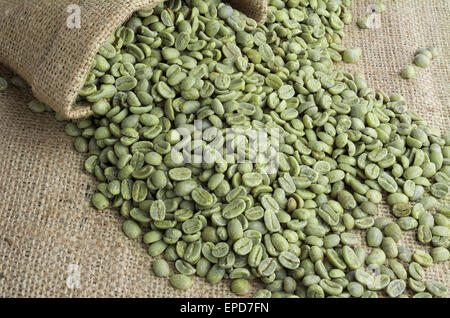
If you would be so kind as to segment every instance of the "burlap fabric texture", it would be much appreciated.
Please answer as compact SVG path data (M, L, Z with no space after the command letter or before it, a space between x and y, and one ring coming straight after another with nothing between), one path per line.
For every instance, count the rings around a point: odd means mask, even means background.
M26 104L33 99L31 90L20 90L13 88L0 95L0 297L233 297L226 281L213 286L196 277L192 288L186 291L178 291L170 287L167 279L154 277L150 269L152 258L147 254L144 244L127 239L121 232L121 218L116 210L97 211L90 206L90 199L96 185L95 180L81 169L86 156L73 151L71 138L63 133L64 124L56 121L51 114L34 114L28 110ZM381 16L380 29L359 30L354 24L346 28L345 45L350 46L361 46L364 52L362 59L356 65L342 65L345 69L363 71L372 87L381 89L388 93L401 93L406 99L410 107L424 116L431 126L440 127L442 131L449 129L450 115L450 31L447 24L450 18L450 4L448 0L393 0L385 2L389 10ZM442 55L427 69L420 70L414 79L407 81L400 78L397 72L404 66L411 62L415 51L420 47L439 46ZM449 284L449 262L426 268L427 277ZM375 1L355 1L351 10L355 19L366 13L368 6ZM413 232L405 235L401 243L412 249L429 247L417 244ZM0 67L0 75L9 78L12 72L5 67ZM67 83L63 82L52 87L55 94ZM388 215L386 207L381 205L380 214Z
M93 58L109 36L136 11L140 9L150 8L165 0L0 0L0 61L25 79L32 88L33 93L37 98L68 118L82 118L91 114L90 106L85 103L74 104L78 92L82 87L89 71ZM264 21L266 14L266 0L230 0L231 5L260 22ZM72 18L79 14L79 26Z

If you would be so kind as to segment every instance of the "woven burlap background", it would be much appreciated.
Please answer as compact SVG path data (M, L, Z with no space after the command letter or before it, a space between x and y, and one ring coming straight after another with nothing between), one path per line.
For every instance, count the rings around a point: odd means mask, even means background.
M151 259L143 244L125 238L120 229L121 221L116 210L99 212L90 207L90 198L96 185L95 180L81 169L86 156L73 151L71 138L63 133L64 124L56 121L51 114L35 114L28 110L26 104L34 98L31 91L12 88L0 95L0 297L233 297L226 282L213 286L196 277L195 284L189 291L176 291L169 286L167 279L154 277L150 269ZM345 69L363 71L372 87L383 89L387 93L401 93L408 100L410 107L424 116L430 124L444 130L449 129L450 113L450 31L448 27L450 16L450 4L448 0L387 0L388 11L381 16L381 29L359 30L354 24L347 27L345 43L349 46L361 46L365 54L357 65L343 65ZM420 70L414 79L407 81L397 76L401 67L411 62L416 48L432 46L440 47L441 55L427 70ZM427 269L427 275L449 285L448 262ZM29 59L21 59L22 74L34 74L34 83L39 83L39 67L27 70L27 64L33 61L33 52L20 51ZM43 84L56 100L65 95L59 91L72 89L63 81ZM355 1L351 10L355 18L363 14L372 1ZM404 236L402 243L413 249L426 247L416 244L412 234ZM12 72L0 65L0 75L9 78ZM45 35L29 30L22 39ZM66 58L70 59L73 51L68 49ZM387 213L385 208L380 208L380 213ZM79 272L79 285L75 283ZM60 71L67 72L64 65ZM105 27L97 23L96 28ZM1 6L6 0L0 0Z
M85 104L73 104L78 92L83 85L90 68L91 63L99 48L113 32L137 10L154 6L164 0L19 0L0 0L0 61L25 79L30 85L34 94L37 98L68 118L80 118L91 114L89 106ZM257 21L264 21L266 14L266 0L231 0L232 5ZM68 21L72 21L69 17L77 13L76 8L79 14L80 28L74 27L68 27Z

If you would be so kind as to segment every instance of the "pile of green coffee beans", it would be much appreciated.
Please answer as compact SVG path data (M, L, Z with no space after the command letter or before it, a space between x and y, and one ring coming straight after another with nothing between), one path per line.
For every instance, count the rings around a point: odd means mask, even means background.
M415 65L416 66L420 68L428 68L432 60L436 59L439 55L438 49L434 47L429 47L431 48L423 48L419 49L416 53L413 61ZM412 65L408 65L401 70L400 75L405 79L409 79L415 76L416 72L415 71L415 67Z
M96 57L85 86L80 92L79 100L91 102L95 116L67 124L65 131L74 138L75 150L89 154L84 166L99 182L92 201L97 209L117 208L125 219L122 229L129 238L143 240L148 246L148 253L154 258L153 269L156 276L167 277L175 288L186 289L192 286L192 275L203 277L213 285L230 278L233 293L249 296L252 279L265 285L253 297L405 297L441 297L447 294L447 285L425 277L425 268L449 259L450 207L437 200L448 198L450 182L450 134L442 135L439 129L429 127L421 116L407 108L406 102L401 95L388 96L367 86L364 76L333 68L333 63L342 61L346 49L341 43L344 25L351 23L350 0L270 0L266 24L259 24L218 0L170 0L151 9L137 12L109 38ZM253 137L245 133L222 137L207 131L224 132L228 129L239 132L278 130L274 145L267 143L267 156L259 156L250 145ZM411 251L400 243L405 231L413 231L423 247ZM240 145L245 150L226 159L216 154L220 148L236 150ZM384 194L391 209L391 216L378 216ZM171 151L181 144L191 146L192 153ZM196 122L201 122L203 138L199 140ZM193 161L199 152L206 154L203 161ZM359 239L364 232L368 246ZM175 262L173 271L166 262ZM266 169L275 162L276 170ZM179 129L189 132L186 137Z

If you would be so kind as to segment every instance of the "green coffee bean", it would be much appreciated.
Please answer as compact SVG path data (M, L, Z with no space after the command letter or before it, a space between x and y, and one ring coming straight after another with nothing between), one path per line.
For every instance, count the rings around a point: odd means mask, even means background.
M435 213L437 214L433 214L434 219L434 223L439 226L449 227L450 225L450 221L448 217L441 213Z
M8 83L5 78L0 77L0 92L5 92L8 87Z
M183 260L179 259L176 261L175 262L175 267L177 271L181 274L188 276L194 275L196 270L194 266Z
M430 191L434 197L435 196L437 198L444 198L448 196L449 192L449 188L448 184L444 183L436 183L432 185Z
M354 269L356 269L362 266L362 265L358 257L352 248L348 246L343 246L342 250L342 254L345 262L349 268Z
M417 281L411 278L409 278L408 281L408 287L412 290L417 293L424 292L426 288L425 285L425 283L420 281Z
M386 292L388 296L394 298L400 296L404 291L406 287L406 284L404 280L396 279L389 283L389 284L386 289Z
M266 210L264 214L264 222L267 229L271 232L276 232L280 230L280 224L278 219L274 211L272 210Z
M17 75L15 75L10 79L10 83L17 88L22 89L27 88L28 86L28 85L24 79Z
M200 258L196 265L196 275L200 277L205 277L210 269L211 268L211 264L207 259L202 257L203 258Z
M168 171L170 172L168 173L170 178L175 181L180 181L189 180L191 177L191 170L187 168L179 167L181 168L174 168Z
M341 242L346 245L353 246L357 245L359 241L359 236L353 233L349 233L345 232L346 233L342 233L340 237L341 238Z
M418 224L418 222L412 217L402 217L397 220L397 223L402 230L405 231L413 230L413 229L417 228Z
M398 188L398 186L394 179L389 175L386 173L381 173L377 180L378 184L386 191L392 193L396 192Z
M252 240L246 237L242 237L244 238L241 238L234 243L233 248L234 252L239 255L245 255L249 254L252 248L253 245Z
M378 298L378 296L376 292L372 291L366 291L362 294L361 298Z
M243 182L246 186L251 187L255 187L261 184L263 180L263 178L261 174L251 172L253 173L245 173L242 177Z
M355 272L355 280L364 286L372 286L374 281L374 276L373 276L365 271L363 268L358 268Z
M110 206L110 202L109 201L103 194L99 193L95 193L92 198L92 202L93 204L97 209L102 210L107 208Z
M412 255L412 259L413 257L414 261L423 266L425 266L427 267L432 265L433 263L433 258L427 252L420 250L415 250L413 254Z
M432 238L433 235L430 227L425 225L420 225L418 228L417 233L417 237L418 241L424 244L431 242Z
M202 227L202 222L197 218L191 218L193 219L189 219L182 223L182 229L185 234L194 234L200 231Z
M405 79L410 79L415 76L415 71L414 66L410 65L409 65L405 67L401 70L401 76Z
M133 221L129 220L126 220L122 225L123 232L125 233L127 237L134 239L140 237L141 233L142 233L141 229L137 223Z
M357 62L362 54L362 49L358 47L356 48L349 49L345 51L344 50L343 57L344 62L349 63L353 63Z
M32 111L36 113L41 113L46 111L47 107L46 105L37 100L34 100L29 103L28 104L28 108Z
M362 29L368 29L370 24L369 23L368 17L365 16L360 18L357 21L357 25Z
M250 291L250 280L260 278L265 288L256 293L256 297L378 297L376 292L385 289L390 297L404 297L405 283L397 283L396 278L405 279L405 269L394 259L426 265L448 260L448 212L436 217L426 211L435 208L448 195L450 134L441 137L439 129L428 127L419 115L409 110L403 97L397 94L389 95L369 88L363 74L352 74L333 67L333 62L357 62L363 51L359 48L347 49L341 44L344 25L350 23L349 1L271 1L266 24L260 24L227 5L214 0L180 1L163 3L150 10L137 11L99 50L78 100L92 104L93 118L66 125L65 131L74 138L74 149L89 155L83 166L100 181L92 202L98 208L116 207L126 220L123 225L125 234L136 239L146 229L143 239L151 256L164 255L165 259L174 261L178 273L169 278L173 286L184 289L193 283L187 275L195 274L215 285L226 277L232 279L232 292L246 296ZM416 251L413 255L396 243L402 239L402 232L417 229L417 241L433 245L430 254ZM423 66L437 56L437 49L418 50L414 63ZM384 210L377 207L385 194L394 219L376 216ZM167 277L170 272L162 260L153 264L155 275ZM411 277L408 287L426 296L423 281ZM366 230L367 246L374 248L368 255L360 244L361 236L351 230ZM275 143L257 140L256 130L266 131ZM363 270L365 264L383 269L380 274L373 275ZM410 66L401 72L402 77L412 78L415 67ZM48 106L34 103L35 111L48 111ZM368 27L368 17L359 20L360 27ZM431 284L434 294L441 289ZM383 11L384 5L379 3L376 10ZM268 150L260 154L259 145ZM390 268L384 266L387 257Z
M389 260L389 266L393 272L396 276L398 278L402 280L406 280L408 276L408 274L402 263L401 263L394 259L390 259L392 260Z
M180 274L173 274L175 275L170 276L169 281L172 286L177 289L184 290L189 289L192 285L192 279L188 276Z
M371 217L362 217L364 218L357 219L355 222L355 226L359 229L367 229L371 228L374 224L374 219Z
M398 249L397 245L395 241L392 237L386 237L382 239L381 248L384 252L388 258L394 258L398 256Z
M148 190L147 186L145 182L141 180L136 180L138 181L134 182L132 190L132 197L135 202L140 202L144 201L147 196Z
M431 294L427 292L420 292L416 294L412 297L415 298L432 298L432 294Z
M160 200L155 200L157 201L153 201L150 207L150 216L153 220L157 221L161 221L165 219L166 211L166 207L164 201Z
M249 294L251 287L251 286L248 280L246 279L244 279L240 278L242 279L237 279L233 280L231 284L231 291L237 295L242 296Z
M226 219L232 219L236 217L237 217L243 213L246 207L245 201L241 199L235 199L223 208L222 213L223 217Z
M273 295L272 294L269 290L265 289L259 289L259 290L255 292L255 294L251 297L254 298L269 298Z
M153 262L153 266L152 268L155 275L159 277L167 277L170 275L170 271L168 263L163 259L158 259Z
M406 263L410 263L411 261L412 256L412 252L407 248L403 246L398 246L398 258L404 262Z
M378 228L374 227L371 228L370 227L366 234L366 239L368 246L373 247L379 247L381 244L383 237L383 233Z
M431 279L426 281L425 282L426 290L433 295L437 297L443 297L447 294L448 288L443 284L435 280Z
M295 270L299 266L300 262L299 258L292 253L288 251L282 251L278 257L278 259L279 263L284 267L291 270Z
M346 191L342 191L338 193L338 200L344 209L352 209L356 207L356 202L354 198L350 192Z
M382 230L386 227L385 226L391 223L393 223L393 220L391 218L387 217L379 217L374 220L374 226L379 229Z
M356 297L354 298L359 298L363 295L364 291L364 286L361 284L357 282L350 282L346 287L351 296Z
M391 280L389 276L385 274L379 274L381 275L376 275L373 280L372 284L368 286L369 289L373 291L377 291L381 290L385 288L390 284Z
M422 68L427 68L430 64L430 58L427 56L423 54L417 54L414 59L414 64Z
M421 265L420 264L415 262L411 262L409 265L408 272L410 276L414 279L419 281L423 280L425 276L425 272Z
M323 291L322 287L316 284L312 284L314 285L309 286L307 292L307 297L310 298L324 298L325 296L324 289Z
M370 264L381 266L386 260L386 255L385 253L382 249L374 248L367 257L366 259L366 263L369 265L372 265Z
M139 222L145 224L149 223L151 220L148 216L148 214L138 208L132 208L129 213L130 217Z
M269 257L270 258L263 259L258 266L258 271L261 275L266 277L271 275L271 274L275 272L276 268L277 265L275 260L274 259Z
M389 223L384 227L383 232L385 236L390 237L396 242L397 242L401 239L402 235L402 232L400 227L395 223Z
M396 217L400 218L409 216L411 212L411 208L409 204L410 203L397 203L399 204L394 204L392 208L392 215L393 213Z
M164 235L160 232L156 231L150 231L146 233L143 238L144 242L144 243L149 244L153 243L157 241L162 240L163 236Z
M444 262L450 259L450 253L448 249L449 248L441 247L436 247L432 249L430 253L432 257L434 262Z
M210 193L205 190L200 188L195 188L191 193L192 198L198 205L203 206L210 206L213 202L213 198Z
M450 228L449 228L445 226L433 226L431 230L432 230L432 234L435 236L450 237Z
M424 196L420 201L420 202L423 206L425 210L429 210L434 208L439 204L436 198L435 198L431 196Z
M324 279L320 281L319 286L322 287L323 291L329 295L331 295L336 296L341 294L343 290L343 287L337 283L332 281L328 279Z

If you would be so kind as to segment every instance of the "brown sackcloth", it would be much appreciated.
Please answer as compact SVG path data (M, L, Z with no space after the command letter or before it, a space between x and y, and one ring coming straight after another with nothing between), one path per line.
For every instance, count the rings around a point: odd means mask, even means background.
M73 105L78 92L82 87L89 71L93 59L98 50L110 35L137 10L151 7L165 0L0 0L0 62L7 66L25 79L32 88L34 94L37 98L68 118L81 118L91 114L90 106L85 103ZM266 0L230 0L233 6L259 22L264 21L266 14ZM76 13L73 5L78 5L80 16L80 29L66 22Z
M121 231L121 219L117 211L109 210L100 212L90 207L90 198L96 185L95 180L81 169L86 155L76 153L72 147L72 139L63 133L64 124L56 121L51 114L33 114L25 105L33 98L30 90L20 91L12 87L5 93L0 93L0 297L233 297L226 282L212 286L196 276L194 285L187 291L178 291L171 288L167 279L154 277L150 269L152 259L147 253L144 244L126 238ZM391 0L386 2L388 9L381 19L382 25L381 29L360 30L353 24L347 27L345 43L350 46L361 46L365 56L355 65L344 65L343 68L358 70L366 74L369 83L372 87L382 89L387 93L400 93L407 99L410 107L424 116L432 126L440 127L443 131L450 128L450 31L448 27L450 16L450 4L448 0ZM406 82L397 75L400 69L411 62L416 48L435 46L440 48L441 56L432 62L428 69L419 70L415 78ZM449 267L448 262L425 269L428 277L432 277L448 285ZM373 1L355 1L351 10L355 18L359 17ZM416 243L412 231L410 236L405 234L402 243L412 248L430 249ZM0 76L11 76L10 71L0 66ZM80 274L79 287L71 277L76 277L77 268ZM65 83L58 83L52 90L62 89Z

